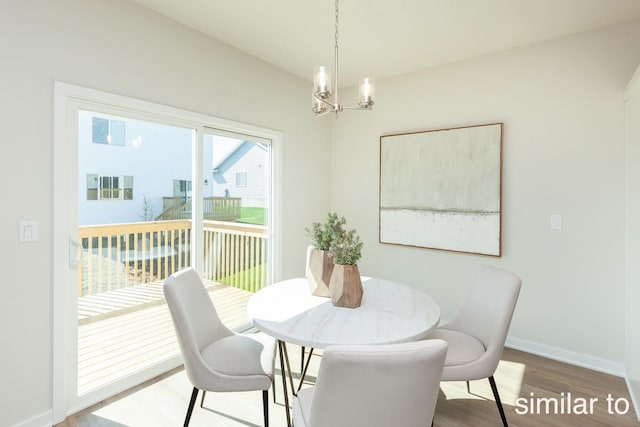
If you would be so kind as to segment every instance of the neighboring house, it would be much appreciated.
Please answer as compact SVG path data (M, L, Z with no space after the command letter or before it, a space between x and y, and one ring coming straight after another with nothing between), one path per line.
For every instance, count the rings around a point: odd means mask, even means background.
M79 119L78 142L79 146L79 165L78 212L80 225L121 223L153 220L161 216L167 205L167 199L173 197L176 203L185 204L185 209L189 210L192 191L192 151L193 130L144 121L125 118L87 111L81 111ZM257 175L248 167L256 158L251 152L244 158L244 148L233 152L234 163L246 165L247 171L245 182L257 182ZM206 135L204 147L204 170L209 171L213 169L214 155L218 140L216 136ZM214 185L210 177L204 176L203 197L213 197L215 188L217 195L224 196L224 189ZM234 180L229 186L228 191L235 196L241 197ZM239 147L249 146L254 143L242 142ZM226 144L220 137L220 146Z
M217 163L213 167L213 195L217 197L241 197L243 207L266 207L266 198L268 194L270 173L269 166L269 147L264 144L248 141L242 141Z

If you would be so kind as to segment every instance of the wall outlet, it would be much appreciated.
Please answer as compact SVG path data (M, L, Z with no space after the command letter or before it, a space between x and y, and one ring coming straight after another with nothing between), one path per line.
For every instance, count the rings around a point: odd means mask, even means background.
M562 217L563 216L555 214L557 215L551 215L550 220L550 228L554 230L558 230L562 229Z

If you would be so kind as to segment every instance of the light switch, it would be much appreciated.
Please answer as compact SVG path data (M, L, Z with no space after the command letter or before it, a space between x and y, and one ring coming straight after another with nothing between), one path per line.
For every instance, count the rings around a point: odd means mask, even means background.
M37 241L37 221L21 221L19 224L19 242L32 242Z
M550 220L550 228L554 230L558 230L562 229L562 216L560 215L551 215Z

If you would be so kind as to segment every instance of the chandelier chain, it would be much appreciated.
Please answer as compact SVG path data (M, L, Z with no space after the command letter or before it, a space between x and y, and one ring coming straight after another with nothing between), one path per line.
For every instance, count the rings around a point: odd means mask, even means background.
M336 0L335 3L335 45L336 49L338 46L338 42L339 32L338 28L339 22L339 0Z

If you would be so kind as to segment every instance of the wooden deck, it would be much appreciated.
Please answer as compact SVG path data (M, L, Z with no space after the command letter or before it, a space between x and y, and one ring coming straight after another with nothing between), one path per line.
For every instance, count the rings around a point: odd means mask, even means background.
M82 394L130 373L138 371L146 366L160 362L180 352L162 290L162 283L158 282L78 298L78 393ZM207 288L220 317L227 326L233 329L249 323L246 313L246 304L252 293L223 285L209 282Z

